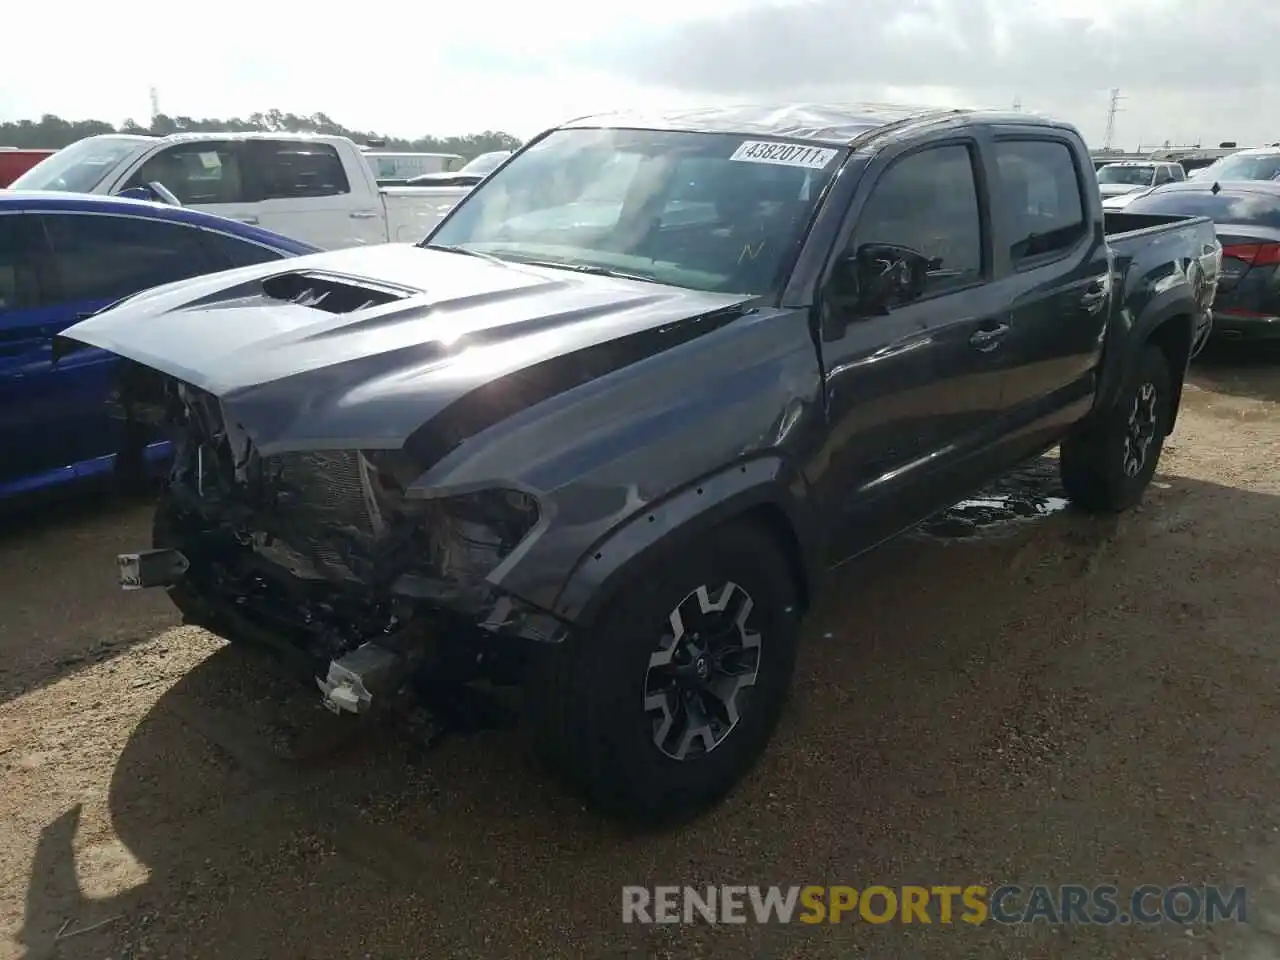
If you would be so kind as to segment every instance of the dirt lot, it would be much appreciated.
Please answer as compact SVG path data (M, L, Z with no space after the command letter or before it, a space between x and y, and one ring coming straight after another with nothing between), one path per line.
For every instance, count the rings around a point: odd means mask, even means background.
M810 624L793 700L766 760L724 806L690 827L660 835L632 836L584 812L533 771L519 734L505 729L447 737L425 754L403 741L359 741L329 755L313 753L338 721L317 708L314 694L277 675L266 655L231 648L203 631L178 626L164 596L121 594L113 584L113 554L145 541L149 514L141 504L43 512L0 538L0 957L227 958L658 957L1280 957L1280 809L1276 744L1280 697L1280 365L1227 357L1201 365L1157 481L1141 511L1114 522L1063 512L966 535L962 511L855 564ZM1106 883L1248 883L1248 925L1010 929L996 926L636 927L619 922L622 884L793 883Z

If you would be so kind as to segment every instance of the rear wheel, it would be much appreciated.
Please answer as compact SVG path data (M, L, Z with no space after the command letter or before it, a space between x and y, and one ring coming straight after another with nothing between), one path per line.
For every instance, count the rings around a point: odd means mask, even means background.
M554 772L592 804L610 814L644 822L664 821L698 812L722 797L744 776L762 752L779 717L794 666L797 630L795 586L792 573L769 532L754 525L732 524L665 556L626 586L586 631L569 638L535 665L526 686L539 752Z
M1081 508L1096 512L1116 512L1133 506L1140 501L1156 469L1173 412L1172 380L1167 359L1158 347L1146 345L1140 353L1115 405L1087 428L1064 441L1061 447L1060 466L1062 482L1068 497Z

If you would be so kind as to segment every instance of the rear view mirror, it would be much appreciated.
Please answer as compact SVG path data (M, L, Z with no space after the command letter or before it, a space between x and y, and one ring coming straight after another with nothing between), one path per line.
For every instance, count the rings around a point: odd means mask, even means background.
M147 184L147 188L154 194L158 202L174 206L182 206L181 201L161 183L157 181L152 181Z
M894 307L918 298L923 294L930 269L937 269L938 263L912 248L892 244L865 244L858 247L855 253L845 255L836 265L828 298L837 305L852 310L857 316L874 316L887 314Z
M121 191L117 196L133 199L162 203L174 206L182 206L181 201L170 191L157 181L153 181L143 185L137 185Z

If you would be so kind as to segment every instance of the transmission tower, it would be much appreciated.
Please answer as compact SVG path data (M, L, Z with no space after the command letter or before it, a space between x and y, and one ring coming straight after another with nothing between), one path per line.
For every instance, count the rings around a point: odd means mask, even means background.
M1115 121L1116 115L1123 110L1119 105L1123 98L1118 87L1110 90L1110 98L1104 139L1103 150L1112 150L1115 131Z
M158 90L155 86L151 86L149 90L151 117L153 124L159 115L160 111Z

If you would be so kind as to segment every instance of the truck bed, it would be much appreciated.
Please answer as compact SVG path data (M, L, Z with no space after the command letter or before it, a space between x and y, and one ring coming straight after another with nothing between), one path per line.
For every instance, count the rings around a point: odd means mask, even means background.
M1209 222L1207 217L1170 214L1153 214L1131 213L1120 211L1104 211L1104 228L1107 239L1113 243L1141 233L1146 236L1154 232L1163 232L1162 228L1178 225L1188 225L1200 221Z
M1199 273L1207 280L1207 296L1202 303L1212 304L1221 268L1221 248L1213 221L1203 216L1149 214L1104 211L1104 230L1109 244L1116 255L1119 288L1124 304L1139 302L1147 298L1172 276L1190 276L1190 261L1197 261ZM1190 356L1195 356L1207 341L1211 328L1208 311L1204 309L1193 330Z

